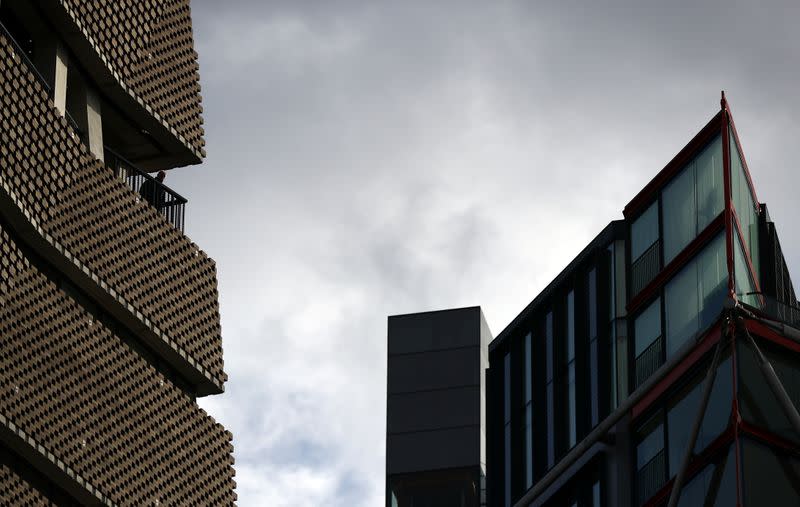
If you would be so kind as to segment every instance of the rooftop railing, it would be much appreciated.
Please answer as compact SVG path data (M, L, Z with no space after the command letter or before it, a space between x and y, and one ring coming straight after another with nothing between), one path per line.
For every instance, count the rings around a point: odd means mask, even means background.
M162 215L169 223L182 232L184 231L185 208L188 201L183 197L146 172L142 170L111 149L105 146L106 164L113 170L116 175L126 181L130 188L136 192Z

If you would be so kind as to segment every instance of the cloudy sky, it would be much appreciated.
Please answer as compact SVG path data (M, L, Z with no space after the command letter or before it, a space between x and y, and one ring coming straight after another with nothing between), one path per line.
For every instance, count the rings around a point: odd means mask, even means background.
M620 217L622 208L719 109L719 90L726 89L761 202L768 202L791 267L800 275L800 238L790 228L800 211L794 151L798 143L800 56L796 26L800 4L759 2L645 1L618 2L446 1L192 1L196 42L200 58L208 158L202 166L172 171L167 182L189 198L187 233L218 261L226 366L230 378L225 395L203 400L202 405L234 433L238 490L241 506L380 506L384 499L386 315L480 304L495 335L529 302L607 222Z

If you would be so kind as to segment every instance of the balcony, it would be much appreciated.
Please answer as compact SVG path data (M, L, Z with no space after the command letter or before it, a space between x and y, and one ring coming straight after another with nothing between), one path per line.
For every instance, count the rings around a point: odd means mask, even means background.
M157 210L159 214L165 218L167 222L182 232L184 231L184 221L185 207L188 201L183 197L146 172L140 169L120 155L106 146L105 151L106 165L119 177L124 180L133 191L139 193L142 198Z
M657 240L631 264L631 297L635 297L644 287L655 278L661 270L660 251L661 240Z
M663 338L659 336L640 354L635 359L635 384L634 389L639 387L664 363L663 350Z
M184 231L186 199L106 146L105 150L108 166L120 177L126 182L131 189L137 192L159 212L169 223L182 232ZM31 60L27 51L22 47L9 29L0 20L0 33L13 45L15 52L15 56L23 61L51 97L53 93L52 87L36 66ZM67 111L64 116L78 138L86 145L87 135L72 115Z
M646 464L637 472L637 489L638 505L643 505L664 485L666 473L666 454L663 449Z

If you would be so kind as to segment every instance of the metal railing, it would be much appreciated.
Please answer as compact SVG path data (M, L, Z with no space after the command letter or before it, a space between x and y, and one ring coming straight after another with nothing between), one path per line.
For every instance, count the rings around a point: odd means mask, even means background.
M660 254L660 245L661 241L657 240L631 264L631 297L636 296L648 283L654 279L661 269Z
M637 471L637 481L638 505L642 505L664 486L666 479L666 454L664 448L646 464Z
M794 328L800 329L800 308L799 306L781 302L772 297L759 292L752 292L744 294L738 294L737 297L742 304L755 313L771 319L780 321Z
M137 192L157 210L172 225L183 232L184 228L185 210L187 200L171 189L134 165L108 147L104 147L106 152L111 155L108 159L107 165L119 176L124 179L133 190ZM13 47L15 56L18 56L31 71L49 95L52 95L52 87L31 60L11 32L0 20L0 31ZM87 134L69 112L65 111L64 117L68 123L82 142L87 143Z
M48 93L52 92L52 88L47 81L27 55L25 51L8 28L0 21L0 32L4 35L14 48L16 55L21 57L22 61L26 64L37 78Z
M662 341L663 343L663 337L659 336L641 353L635 359L635 384L634 388L641 386L664 362Z
M120 155L106 146L105 150L106 156L106 163L116 175L126 181L129 187L136 192L162 215L169 223L182 232L184 231L185 207L188 201L183 197L146 172L140 169Z

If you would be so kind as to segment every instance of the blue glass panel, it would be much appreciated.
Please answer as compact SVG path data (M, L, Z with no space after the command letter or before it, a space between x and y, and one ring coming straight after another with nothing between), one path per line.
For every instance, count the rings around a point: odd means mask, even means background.
M553 380L554 372L554 347L553 324L553 315L550 311L546 316L545 332L546 352L546 380L549 382Z
M510 354L506 354L504 357L504 420L507 424L511 417L511 377Z
M568 402L569 412L568 416L569 436L569 448L573 447L576 443L577 432L576 393L575 362L571 362L568 367Z
M532 358L531 343L532 337L530 332L525 336L524 347L525 373L524 378L524 399L525 403L529 403L531 401L532 379Z
M567 363L575 358L575 324L574 301L574 291L569 291L567 298Z
M532 421L532 407L530 404L526 407L525 414L525 449L526 471L526 489L531 487L533 483L533 444Z
M511 429L509 424L507 424L504 429L504 458L505 456L504 465L504 487L505 498L504 505L507 507L511 507L511 475L512 471L511 466Z

